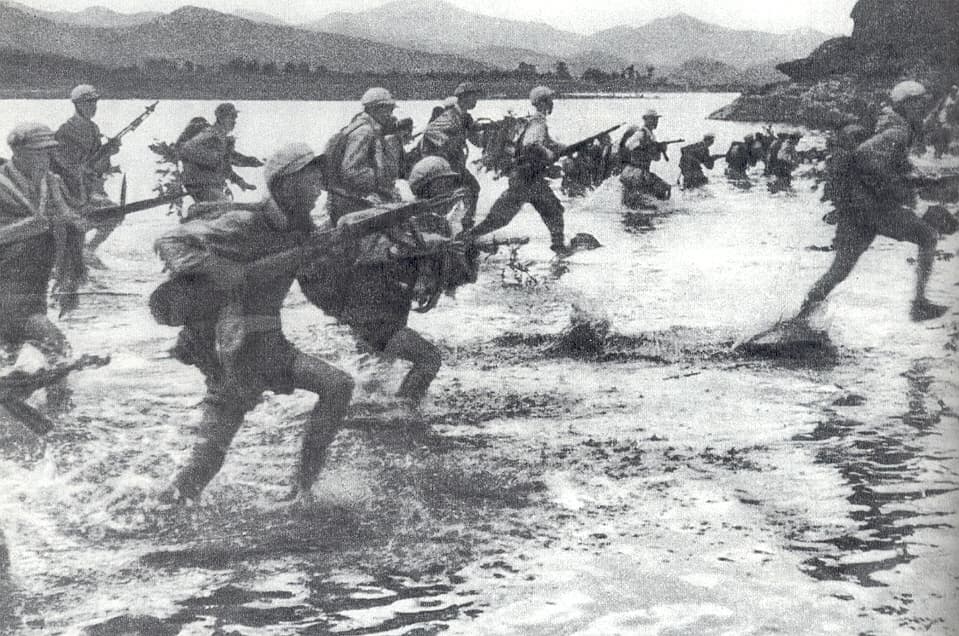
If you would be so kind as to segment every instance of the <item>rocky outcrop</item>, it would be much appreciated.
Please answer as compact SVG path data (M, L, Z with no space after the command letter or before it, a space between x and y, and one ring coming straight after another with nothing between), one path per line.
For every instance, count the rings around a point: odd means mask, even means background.
M852 11L855 26L851 36L831 39L822 44L808 57L779 65L778 70L788 75L793 82L770 86L756 93L744 94L732 104L712 114L717 119L795 123L815 128L832 128L852 121L867 122L872 118L884 94L900 79L907 77L921 81L934 93L940 93L959 80L959 0L859 0Z

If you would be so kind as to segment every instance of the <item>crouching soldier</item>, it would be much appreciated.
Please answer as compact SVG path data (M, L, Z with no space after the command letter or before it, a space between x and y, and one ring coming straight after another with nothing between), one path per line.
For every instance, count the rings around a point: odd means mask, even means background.
M181 280L204 286L209 291L193 295L199 309L194 311L173 301L157 302L159 289L151 299L151 308L162 324L187 324L187 329L204 321L202 306L213 306L213 330L194 330L199 350L216 351L218 367L207 368L207 391L196 443L187 463L178 471L163 498L173 503L196 499L221 467L232 440L247 412L254 408L265 390L287 394L298 388L314 392L319 398L306 424L293 494L303 501L310 500L310 487L324 464L327 447L332 443L351 399L353 383L349 375L295 348L283 335L280 319L281 307L302 265L316 253L310 239L315 227L310 215L320 194L323 175L317 158L306 144L290 144L271 156L264 170L270 196L258 206L235 209L224 203L224 213L188 222L157 240L156 249L175 277L168 283ZM180 312L181 321L159 315ZM213 336L215 343L202 341Z
M69 346L63 334L47 317L48 286L52 277L59 293L61 310L71 309L76 301L74 294L86 276L82 255L85 223L69 206L64 196L62 181L50 171L51 153L58 145L53 132L43 124L28 123L16 126L7 138L13 157L0 166L0 344L17 347L28 341L36 342L48 355L62 357L68 354ZM69 401L69 394L64 383L47 389L48 407L65 407Z
M715 160L723 156L710 154L709 150L715 140L715 135L707 132L702 141L682 147L679 167L681 172L683 188L688 190L698 188L708 183L708 179L703 172L702 167L713 169Z
M412 366L401 383L397 395L408 409L415 410L425 396L442 363L442 356L438 348L407 325L414 302L419 306L414 310L422 313L433 308L442 293L476 280L476 251L470 247L452 240L454 232L445 216L452 208L468 206L470 190L460 190L461 176L445 159L433 156L422 159L411 170L409 181L412 192L422 202L445 202L434 212L425 211L407 222L388 231L363 238L350 263L344 263L339 271L306 270L299 283L304 294L316 305L348 326L364 348L388 359L399 359L411 362Z
M853 150L845 149L843 158L834 158L830 163L830 181L827 194L836 206L834 216L837 222L834 259L830 268L811 288L795 320L806 320L831 291L849 276L859 259L878 235L915 243L918 247L916 287L910 315L914 322L938 318L947 311L947 307L932 303L925 296L927 283L932 271L938 237L936 230L915 215L912 209L916 203L916 194L910 178L912 167L908 158L915 136L919 132L926 106L927 96L925 88L916 81L905 81L895 86L891 93L892 105L882 110L875 132ZM850 147L867 135L863 129L844 129L845 144Z

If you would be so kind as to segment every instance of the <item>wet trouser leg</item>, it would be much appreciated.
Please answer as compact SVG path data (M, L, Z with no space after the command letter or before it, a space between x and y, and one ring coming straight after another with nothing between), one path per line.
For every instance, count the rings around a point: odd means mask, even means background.
M470 231L471 236L481 236L495 231L509 224L519 212L528 199L528 194L525 187L511 179L508 187L494 203L486 217Z
M246 413L252 405L244 404L242 400L236 400L224 396L208 395L204 402L202 417L198 433L198 438L190 457L185 466L180 469L172 481L181 496L190 499L196 499L221 468L232 440L242 423Z
M561 203L545 180L538 180L529 187L529 201L539 214L551 237L551 248L562 248L565 244L564 219L564 209Z
M480 184L474 175L464 166L460 171L461 177L461 185L469 191L470 195L466 201L467 209L463 219L463 230L470 230L474 225L475 221L475 217L480 191Z
M931 275L935 256L935 251L938 240L938 232L908 209L904 208L897 208L884 211L876 218L876 232L882 235L898 241L911 242L918 246L915 294L915 301L924 301L928 281Z
M28 316L21 326L18 341L35 341L42 351L50 357L59 359L70 355L70 346L61 330L44 314L39 313ZM46 386L46 402L49 409L56 411L61 411L69 408L72 391L69 387L66 378ZM26 399L30 395L25 395L22 399Z
M833 290L849 276L862 254L869 248L875 237L875 232L857 223L851 222L845 219L841 219L838 225L834 242L835 252L832 264L825 274L815 283L808 293L797 317L802 319L807 317L819 303L823 302Z
M293 375L294 387L317 393L318 399L309 417L303 439L300 454L296 485L299 492L308 492L324 463L328 447L333 441L348 408L352 395L354 383L349 375L317 358L298 352L293 363Z
M391 336L383 350L384 355L409 361L413 365L403 380L397 393L397 397L406 398L418 404L425 396L430 385L440 370L442 363L442 357L438 348L433 344L408 327L402 327Z

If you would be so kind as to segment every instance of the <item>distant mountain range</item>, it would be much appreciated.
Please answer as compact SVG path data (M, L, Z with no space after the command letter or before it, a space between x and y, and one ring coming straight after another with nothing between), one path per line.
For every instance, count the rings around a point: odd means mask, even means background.
M482 71L488 67L474 60L402 48L336 34L313 32L292 27L265 24L197 7L185 7L135 25L112 28L84 26L53 20L0 3L0 47L39 53L52 53L113 67L130 66L156 57L207 65L224 64L235 58L254 59L262 61L308 63L346 72L443 72L468 73Z
M715 72L717 83L730 79L737 68L743 77L775 79L784 78L770 69L778 62L804 57L830 36L810 29L778 34L724 28L681 14L636 27L622 26L585 36L539 23L508 20L468 12L442 0L395 0L369 10L355 13L337 12L309 24L291 25L270 14L240 11L230 14L187 6L167 14L152 12L124 14L99 6L75 12L37 10L13 1L0 0L0 47L64 55L109 66L123 66L156 57L205 64L225 63L235 58L269 60L281 65L290 61L344 71L469 73L491 68L514 70L521 61L536 66L540 72L551 70L562 60L576 77L589 67L612 73L632 64L644 73L647 65L655 66L656 76L705 75ZM690 60L698 61L693 67L683 67ZM724 64L710 66L708 60Z

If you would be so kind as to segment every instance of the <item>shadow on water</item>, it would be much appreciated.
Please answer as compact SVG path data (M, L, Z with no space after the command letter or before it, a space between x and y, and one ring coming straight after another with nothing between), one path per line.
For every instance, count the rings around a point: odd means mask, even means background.
M930 390L933 379L921 361L904 374L908 381L908 412L883 422L869 423L843 417L833 409L828 409L829 418L819 423L813 431L796 436L793 441L819 444L816 462L836 467L853 492L845 499L855 508L848 514L855 525L854 530L824 539L811 540L802 538L805 533L817 534L817 528L797 528L791 537L791 549L816 553L804 561L804 571L817 580L851 581L865 587L887 587L875 574L892 570L919 557L910 553L910 545L920 543L912 537L918 531L926 529L951 529L951 524L920 521L950 516L948 508L936 509L935 497L957 490L957 486L949 482L930 483L931 467L952 458L949 450L932 448L944 416L955 419L956 415L939 401L939 409L929 409L929 402L937 400ZM865 401L857 395L837 400L833 406L859 406Z

